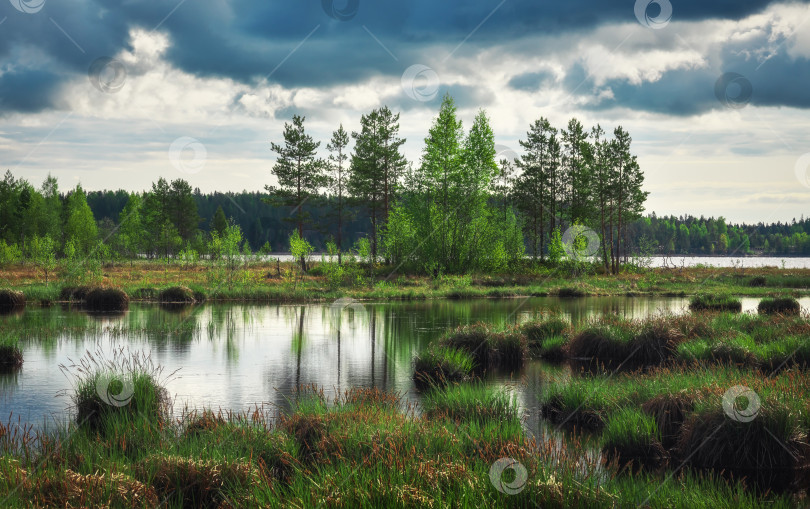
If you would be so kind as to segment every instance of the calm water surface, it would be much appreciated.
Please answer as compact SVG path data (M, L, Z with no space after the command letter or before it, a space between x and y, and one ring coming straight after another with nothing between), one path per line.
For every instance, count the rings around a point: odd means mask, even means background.
M354 386L378 387L399 392L408 400L419 401L411 380L413 357L449 328L470 322L519 323L550 311L560 312L575 323L610 312L629 317L641 317L661 312L684 313L688 300L680 298L595 297L564 301L552 297L524 299L363 303L341 308L328 304L282 305L245 305L213 304L193 307L179 312L165 310L156 305L134 304L125 315L117 317L93 317L81 312L56 307L28 309L20 315L0 317L0 326L14 320L30 330L62 329L54 336L23 341L24 367L13 374L0 374L0 419L10 415L37 426L47 421L70 419L70 398L60 394L71 391L72 381L57 366L79 360L90 351L100 350L109 355L120 346L147 353L169 373L177 371L166 386L175 399L174 410L179 414L184 407L247 411L257 407L270 414L288 406L288 399L300 385L315 384L328 390L344 390ZM541 429L537 413L538 397L550 377L566 376L564 369L532 360L519 375L492 375L488 383L512 386L525 411L528 429ZM755 310L759 299L743 298L743 311ZM121 325L136 331L123 335L113 333ZM810 310L810 297L800 301L805 310Z

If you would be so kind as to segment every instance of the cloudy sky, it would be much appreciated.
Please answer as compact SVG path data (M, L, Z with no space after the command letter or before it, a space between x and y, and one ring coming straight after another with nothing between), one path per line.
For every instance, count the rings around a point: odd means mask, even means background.
M400 113L406 156L417 165L426 132L445 92L452 93L467 126L479 107L488 110L502 153L520 152L518 142L532 121L544 115L560 128L572 117L610 130L620 124L631 132L650 196L646 210L660 214L723 215L733 221L782 221L810 212L810 116L810 4L756 0L698 0L541 2L536 0L451 0L447 2L372 0L103 0L0 0L0 160L14 173L38 185L49 171L58 177L62 187L143 190L159 177L185 178L204 191L256 190L273 183L271 141L280 142L284 123L295 113L307 116L307 127L322 143L341 122L349 131L358 129L360 115L385 104Z

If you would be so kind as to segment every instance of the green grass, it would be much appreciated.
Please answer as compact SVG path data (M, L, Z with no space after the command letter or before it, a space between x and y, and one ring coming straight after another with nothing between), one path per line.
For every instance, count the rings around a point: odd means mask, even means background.
M661 433L656 422L655 418L643 412L640 408L626 407L611 415L607 421L601 436L601 444L603 453L609 461L615 461L620 468L638 469L643 468L656 468L661 466L666 462L667 454L661 443Z
M80 361L69 366L61 365L62 371L76 380L75 391L72 398L76 409L76 422L80 427L84 427L107 436L115 435L119 430L134 426L144 426L158 428L164 426L169 418L170 402L164 384L162 368L155 365L147 354L130 352L122 348L113 352L112 358L105 358L99 351L95 354L89 353Z
M700 294L692 297L689 304L689 309L693 311L713 311L740 312L742 308L741 302L738 298L727 295L705 294Z
M778 297L776 298L768 297L761 300L758 305L758 312L761 314L770 314L796 315L801 312L801 307L798 301L792 297Z
M521 333L520 328L508 327L504 328L482 323L477 323L458 327L438 340L442 345L463 350L469 353L474 359L476 369L483 370L490 368L502 368L511 369L519 367L524 361L528 353L528 343L525 335Z
M441 389L435 389L426 394L422 404L425 414L429 417L444 417L457 421L476 421L481 423L492 421L506 423L510 421L514 422L518 419L516 397L502 389L497 389L478 383L456 385Z
M444 346L432 346L419 353L413 361L414 381L418 387L440 386L449 383L462 381L470 377L475 363L473 356L465 350Z
M86 429L54 429L42 448L28 446L13 455L7 447L0 447L0 489L5 507L54 506L152 507L164 501L164 507L215 507L237 501L240 506L299 507L498 507L606 508L636 506L647 500L649 507L790 507L795 500L786 494L763 494L746 489L743 483L685 470L673 477L646 472L618 475L615 467L583 455L577 440L533 442L514 420L451 419L441 412L416 416L400 407L397 395L359 389L328 399L321 390L305 391L278 421L269 422L260 415L228 414L214 420L214 425L186 434L191 414L161 429L133 427L118 429L113 436L103 437ZM490 477L490 468L503 457L513 458L526 469L526 484L514 496L497 491ZM614 425L618 431L640 429L636 436L653 436L655 432L645 415L633 414ZM495 481L509 483L515 478L508 471ZM29 430L25 443L36 444L34 433ZM1 424L3 438L11 436Z

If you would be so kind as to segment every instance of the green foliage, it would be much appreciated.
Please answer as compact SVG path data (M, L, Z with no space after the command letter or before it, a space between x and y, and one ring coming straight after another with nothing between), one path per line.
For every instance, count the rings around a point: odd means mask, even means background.
M66 220L64 233L66 238L73 240L77 253L82 255L86 255L90 253L96 242L98 233L95 220L86 199L86 195L81 186L78 184L74 191L69 194L66 200L65 206L67 219Z
M44 275L46 287L49 282L49 276L55 269L57 265L56 258L56 244L50 236L47 235L43 237L34 236L30 243L30 257L35 264L41 269Z
M0 239L0 267L4 267L17 262L22 259L23 255L19 247L15 244L8 245L4 239Z

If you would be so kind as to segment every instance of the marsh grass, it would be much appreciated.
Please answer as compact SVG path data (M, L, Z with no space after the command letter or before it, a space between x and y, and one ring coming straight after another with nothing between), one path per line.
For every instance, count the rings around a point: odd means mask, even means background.
M89 290L84 299L84 305L88 311L99 312L121 312L126 311L129 307L129 296L122 290L118 288L100 287Z
M480 383L452 385L445 388L432 390L425 395L422 405L425 413L428 417L445 417L455 421L473 421L481 423L492 421L504 423L518 420L516 397L505 390L493 388Z
M137 423L159 428L165 425L170 415L171 402L164 385L176 372L164 376L162 367L153 363L151 357L145 352L132 352L121 346L108 358L101 350L94 353L88 351L79 361L59 366L64 374L75 381L75 391L71 396L76 412L76 422L81 426L87 426L90 430L108 435L115 434L118 429Z
M733 312L738 313L742 310L742 306L741 302L738 298L727 295L709 294L700 294L690 298L689 309L692 311L712 311Z
M0 373L2 373L18 369L22 366L24 360L22 351L20 348L18 340L9 336L0 335Z
M437 346L431 345L416 356L413 362L413 379L418 388L444 385L448 383L458 382L468 379L472 373L475 362L473 356L465 350L446 346Z
M667 454L661 443L661 434L655 419L637 408L628 407L620 410L611 416L607 421L601 436L602 451L608 461L615 461L620 469L626 469L633 471L643 468L650 469L656 469L661 467L667 462Z
M771 401L765 401L755 418L749 422L741 422L730 418L716 402L707 408L690 416L683 424L680 437L674 449L677 456L687 462L690 467L701 470L711 470L734 479L747 479L750 484L763 491L783 491L793 487L803 465L803 452L806 447L806 431L801 430L797 416L786 407Z
M163 289L159 292L158 297L159 302L173 304L191 304L195 302L194 295L194 291L188 287L184 286L174 286Z
M768 297L761 300L758 305L758 313L769 315L777 314L788 315L798 315L801 311L801 307L799 303L795 298L789 297Z
M409 407L401 408L399 396L359 389L330 398L320 389L302 390L287 413L271 421L260 411L220 415L216 425L185 434L192 414L185 415L160 432L133 427L116 430L116 435L104 437L84 429L68 430L55 434L28 434L24 441L27 454L12 454L8 448L0 449L0 492L8 493L3 505L10 507L50 506L65 507L154 507L156 498L165 507L373 507L504 507L607 508L636 506L647 500L651 507L716 508L791 507L791 495L753 493L741 482L685 470L666 478L646 471L620 476L612 465L602 466L596 457L583 455L584 443L575 437L561 442L552 440L537 442L529 438L517 420L454 420L441 416L415 415ZM527 469L527 483L520 493L509 496L494 489L489 470L497 459L512 457ZM298 433L304 422L314 422L314 432ZM11 434L0 424L0 438ZM507 471L502 480L512 480Z
M476 370L483 371L489 368L500 368L513 369L522 365L528 353L528 343L526 338L517 327L498 327L483 323L460 326L438 340L440 345L463 350L469 353L473 357Z
M15 290L7 289L0 289L0 313L5 313L24 308L26 302L24 293Z

